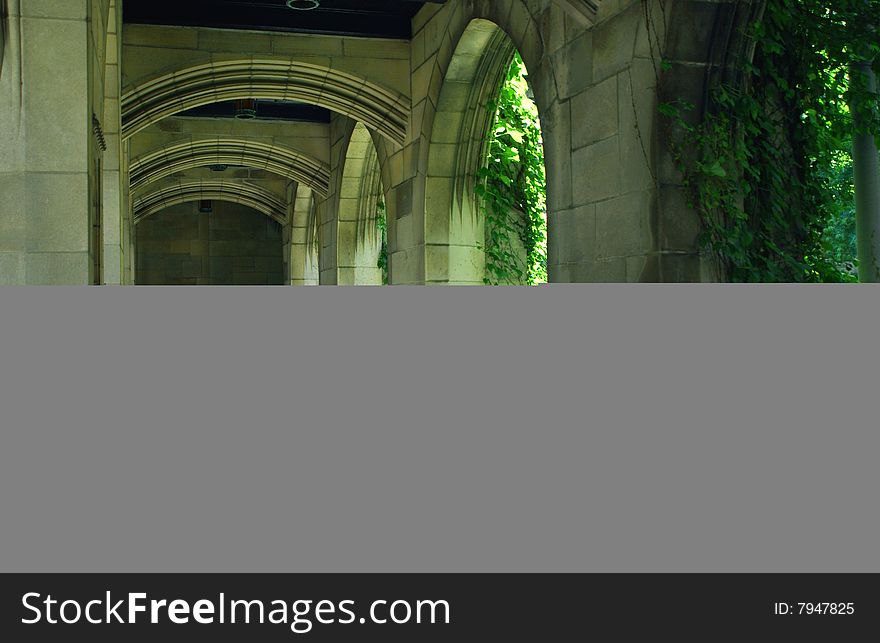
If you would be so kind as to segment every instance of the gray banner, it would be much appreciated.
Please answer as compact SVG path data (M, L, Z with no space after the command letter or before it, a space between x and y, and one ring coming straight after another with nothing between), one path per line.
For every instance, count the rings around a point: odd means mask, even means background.
M737 571L880 571L876 549L879 515L880 291L872 287L606 285L524 289L402 288L368 289L0 288L0 571L317 571Z

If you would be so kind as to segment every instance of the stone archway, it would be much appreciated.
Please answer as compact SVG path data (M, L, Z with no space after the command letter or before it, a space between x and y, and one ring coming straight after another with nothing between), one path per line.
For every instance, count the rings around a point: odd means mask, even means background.
M382 272L378 262L382 241L377 230L377 205L384 192L376 140L387 140L380 136L376 137L364 124L338 115L331 124L331 175L329 196L318 203L316 210L321 280L322 285L382 285Z
M439 96L433 124L427 165L425 214L426 254L426 283L482 285L485 271L484 240L484 225L475 191L477 172L485 163L488 136L494 116L487 105L497 96L505 73L515 53L515 48L511 40L495 23L482 19L474 19L464 31L449 64Z
M382 243L377 227L378 204L382 194L382 187L377 153L370 133L362 123L356 123L349 138L342 170L342 179L338 194L337 217L337 265L339 285L382 285L382 276L378 261Z
M306 186L295 186L291 198L291 208L289 232L289 251L286 251L288 258L289 272L288 276L290 285L319 285L318 241L316 231L316 215L317 201L314 192Z
M277 144L248 139L224 138L186 139L188 140L170 144L132 159L130 168L131 190L138 190L151 183L188 169L213 165L240 165L257 169L263 169L305 185L321 196L326 196L328 191L329 167L319 160L291 148Z
M320 106L360 121L398 143L404 141L409 111L409 98L394 91L348 73L318 65L281 58L247 58L249 59L216 60L186 68L172 70L132 88L124 94L122 107L123 137L128 137L168 116L193 108L213 103L241 99L296 100Z
M134 204L134 219L136 224L154 214L169 207L187 202L216 200L242 204L260 212L282 224L286 221L286 203L276 195L266 189L241 181L180 181L162 187L139 197Z
M477 113L479 108L500 85L501 75L517 50L534 79L533 89L543 125L548 174L565 174L564 164L551 165L551 159L562 156L561 135L554 137L559 98L553 62L545 48L548 19L539 15L563 10L551 8L547 2L534 5L519 0L503 3L477 0L445 4L414 36L413 102L411 135L403 151L402 173L391 175L392 205L396 207L394 226L388 225L393 283L406 284L482 283L481 258L474 244L480 237L479 218L470 216L475 201L465 196L469 164L474 171L480 166L472 161L480 158L479 138L487 134L491 115ZM444 138L445 124L435 125L437 118L448 121L464 140ZM473 83L458 82L459 96L454 95L453 84L445 82L461 73ZM455 120L456 114L469 115L465 128ZM468 230L469 218L477 223ZM451 215L467 211L467 217ZM563 21L551 26L564 27ZM448 219L437 213L448 212Z

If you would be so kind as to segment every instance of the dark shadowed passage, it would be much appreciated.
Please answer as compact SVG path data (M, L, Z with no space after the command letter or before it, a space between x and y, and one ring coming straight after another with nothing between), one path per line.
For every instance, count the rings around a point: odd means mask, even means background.
M137 285L282 285L284 274L283 250L281 226L275 221L244 205L214 201L211 204L212 213L200 212L200 202L185 203L168 208L142 221L137 227Z

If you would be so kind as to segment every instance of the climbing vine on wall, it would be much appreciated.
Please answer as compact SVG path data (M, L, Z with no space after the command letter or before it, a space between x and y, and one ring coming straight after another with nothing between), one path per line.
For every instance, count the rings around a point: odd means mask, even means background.
M542 136L538 110L530 94L526 68L518 53L509 67L497 100L487 106L495 115L494 125L488 139L487 163L478 173L477 195L481 201L485 224L486 284L546 284L547 273L546 179Z
M703 241L718 261L721 274L733 281L763 282L852 281L845 266L852 250L847 224L839 218L852 215L851 172L847 174L853 129L851 105L855 105L872 132L879 132L876 99L868 96L863 79L851 76L848 65L856 59L875 59L880 51L874 26L880 24L880 2L860 0L768 0L762 19L750 28L755 44L755 57L744 65L744 83L715 85L706 116L694 123L694 106L678 100L661 104L660 111L672 122L671 147L693 207L702 215L705 231Z
M388 256L387 231L387 219L386 206L383 198L381 197L377 200L376 226L381 243L377 266L382 272L382 285L389 285Z

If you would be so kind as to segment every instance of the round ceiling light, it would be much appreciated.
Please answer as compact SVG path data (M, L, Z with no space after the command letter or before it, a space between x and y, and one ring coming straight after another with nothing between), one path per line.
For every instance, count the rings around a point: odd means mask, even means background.
M307 11L317 9L320 7L320 0L287 0L287 7L294 10Z
M234 114L236 119L243 120L251 120L256 118L257 114L257 105L256 100L250 99L242 99L234 102Z

